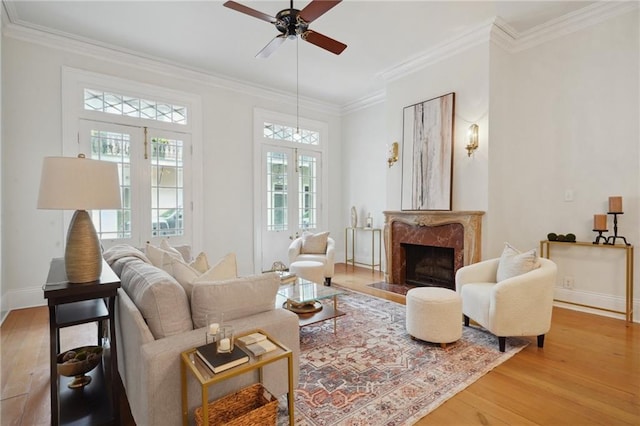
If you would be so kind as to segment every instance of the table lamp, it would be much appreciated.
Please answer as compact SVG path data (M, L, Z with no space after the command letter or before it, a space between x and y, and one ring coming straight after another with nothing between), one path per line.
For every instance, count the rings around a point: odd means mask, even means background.
M102 253L99 239L87 210L96 209L117 209L121 207L120 189L117 163L87 159L81 153L77 158L69 157L46 157L43 163L38 202L38 209L75 210L68 229L65 251L65 263L67 278L70 283L85 283L99 280L102 268Z

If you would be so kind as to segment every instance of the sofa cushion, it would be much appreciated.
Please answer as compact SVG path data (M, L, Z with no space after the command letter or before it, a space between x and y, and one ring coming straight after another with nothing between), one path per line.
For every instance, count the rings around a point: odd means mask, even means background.
M196 328L204 327L206 323L205 318L206 314L223 311L225 321L247 316L275 309L275 302L276 294L280 285L280 279L278 273L272 273L260 274L223 281L194 283L191 296L191 308L193 324Z
M306 254L325 254L327 249L327 244L329 232L325 232L314 234L305 232L302 236L302 242L301 253Z
M506 243L498 265L496 276L497 283L499 282L525 273L540 267L536 251L537 250L533 249L523 253L512 246L508 243Z
M184 289L177 281L166 272L152 265L147 264L140 260L136 260L127 263L122 270L121 278L122 286L141 313L154 337L158 339L181 333L193 329L188 299Z

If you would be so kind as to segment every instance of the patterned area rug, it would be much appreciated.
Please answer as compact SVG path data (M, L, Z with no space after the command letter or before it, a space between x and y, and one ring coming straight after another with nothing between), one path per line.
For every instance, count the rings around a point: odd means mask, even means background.
M525 339L507 338L507 352L500 354L496 337L480 329L464 326L462 339L442 349L439 345L412 340L405 331L405 306L400 304L353 292L348 292L338 298L339 308L348 314L337 319L337 334L334 333L332 320L301 328L301 350L299 386L295 392L296 425L303 426L347 425L394 426L413 424L451 397L518 352L529 343ZM289 424L285 405L281 400L278 424Z

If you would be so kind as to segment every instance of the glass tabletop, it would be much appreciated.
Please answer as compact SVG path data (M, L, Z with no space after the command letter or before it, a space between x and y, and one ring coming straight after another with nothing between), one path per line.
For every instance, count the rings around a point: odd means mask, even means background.
M344 294L344 291L336 288L317 284L313 282L301 278L295 283L281 286L277 294L291 301L298 303L303 303L330 298L339 295Z

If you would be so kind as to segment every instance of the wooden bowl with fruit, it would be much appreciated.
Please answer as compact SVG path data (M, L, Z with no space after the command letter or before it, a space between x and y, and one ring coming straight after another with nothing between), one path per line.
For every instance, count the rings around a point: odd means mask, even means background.
M67 385L72 389L80 389L91 383L91 377L85 375L99 365L102 359L103 348L100 346L84 346L67 351L62 353L57 356L57 370L59 374L68 377L74 377L76 378Z

